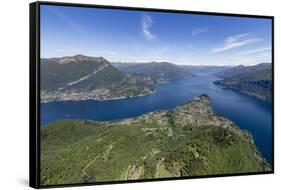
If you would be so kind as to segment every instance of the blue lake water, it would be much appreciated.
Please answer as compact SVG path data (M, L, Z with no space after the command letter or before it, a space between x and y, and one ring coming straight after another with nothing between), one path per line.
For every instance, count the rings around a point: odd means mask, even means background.
M255 143L263 155L269 163L272 163L272 104L262 101L250 96L235 91L223 89L213 84L213 81L218 80L216 77L209 75L203 75L190 79L186 79L174 81L164 84L159 85L155 93L147 96L119 100L99 101L90 100L76 101L53 102L41 104L41 126L43 126L50 122L60 119L89 119L99 121L113 120L132 117L148 112L163 109L170 109L175 107L178 105L192 100L194 96L197 96L203 93L207 93L211 98L211 105L217 114L227 117L237 124L240 128L245 129L251 132L254 138Z

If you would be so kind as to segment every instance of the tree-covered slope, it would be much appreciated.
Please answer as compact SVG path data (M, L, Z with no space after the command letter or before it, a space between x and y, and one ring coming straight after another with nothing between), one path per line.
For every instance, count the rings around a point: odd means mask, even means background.
M247 73L255 72L267 69L271 69L271 64L269 63L261 63L256 65L250 66L245 66L241 65L234 67L227 68L221 71L215 73L214 75L218 77L219 78L223 79L233 77L236 75L240 74Z
M252 137L248 132L242 130L229 120L223 117L216 115L209 105L209 96L201 95L192 101L170 110L165 110L148 113L135 118L106 122L98 122L83 120L62 120L51 123L41 129L41 185L48 185L107 181L141 179L171 177L242 173L251 172L260 172L272 170L269 165L257 150Z
M43 102L64 100L73 100L96 99L100 100L107 99L124 98L134 96L144 95L153 92L154 88L154 83L151 78L142 75L132 74L128 74L118 70L114 67L105 59L101 57L91 57L80 55L66 57L46 59L41 59L41 99Z
M215 81L215 84L231 89L238 90L249 95L251 95L263 100L270 102L272 101L272 68L271 64L264 64L266 63L247 67L241 66L230 69L224 72L218 73L217 76L221 76L224 80Z

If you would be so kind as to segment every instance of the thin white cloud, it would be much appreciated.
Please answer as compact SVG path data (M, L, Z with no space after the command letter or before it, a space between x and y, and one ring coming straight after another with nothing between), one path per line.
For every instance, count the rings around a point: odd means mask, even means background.
M243 34L233 35L235 36L230 36L225 39L225 42L230 43L236 42L237 40L242 39L249 36L249 33L241 33Z
M67 17L67 15L66 15L60 11L56 9L51 9L51 11L63 21L67 24L68 24L70 28L71 28L75 31L79 33L83 34L87 33L85 29L83 27L76 23L72 20Z
M244 34L240 34L232 36L227 37L224 41L224 44L222 46L214 48L210 51L213 53L217 53L227 51L236 48L240 47L257 42L261 40L260 38L251 38L249 34L247 33L242 33Z
M192 35L195 36L196 36L205 32L209 29L207 28L195 28L194 30L193 28Z
M238 53L235 55L240 55L244 56L245 55L249 55L253 54L260 53L270 52L271 51L271 47L267 47L263 48L253 49L250 50Z
M171 48L169 46L165 46L161 48L158 50L158 53L161 53L165 52Z
M152 26L154 22L150 16L149 15L145 15L143 16L142 17L142 32L144 36L147 40L151 40L156 39L156 35L153 34L150 30L150 29Z

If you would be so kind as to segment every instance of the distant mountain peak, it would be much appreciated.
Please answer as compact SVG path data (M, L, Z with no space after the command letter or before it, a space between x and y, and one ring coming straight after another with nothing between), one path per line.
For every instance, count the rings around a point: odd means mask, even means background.
M95 61L99 62L104 61L108 61L102 57L95 57L87 56L80 54L79 54L72 56L68 56L60 58L57 62L60 64L64 64L68 63L73 62L77 63L85 61Z

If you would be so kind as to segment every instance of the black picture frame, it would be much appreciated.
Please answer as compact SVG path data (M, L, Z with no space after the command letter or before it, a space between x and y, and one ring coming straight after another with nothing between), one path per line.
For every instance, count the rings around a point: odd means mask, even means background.
M174 180L178 180L200 178L206 178L249 175L268 174L274 174L274 100L274 26L274 16L239 14L195 11L179 10L161 9L151 8L131 7L119 6L99 5L72 3L64 3L54 2L40 1L29 4L29 32L30 46L29 55L30 59L29 92L29 161L29 186L35 188L45 188L79 186L110 184L130 183L141 182ZM261 18L270 19L272 24L272 37L271 41L272 47L271 55L272 59L272 170L268 172L237 173L235 174L225 174L201 176L187 177L178 177L155 179L147 179L123 181L114 181L72 184L51 185L45 186L40 185L40 5L68 6L71 7L85 7L96 8L140 11L163 12L186 14L212 15L221 16L241 17L250 18Z

